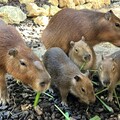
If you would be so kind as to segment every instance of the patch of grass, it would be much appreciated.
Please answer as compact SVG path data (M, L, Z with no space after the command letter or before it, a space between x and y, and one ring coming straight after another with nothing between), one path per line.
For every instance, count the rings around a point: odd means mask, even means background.
M68 112L64 113L55 103L54 105L62 114L65 118L65 120L70 120L69 113ZM40 96L40 92L37 92L34 102L34 109L38 104ZM49 94L45 92L43 93L53 99L54 97Z
M40 96L40 92L37 92L34 102L34 106L33 104L34 108L38 105L38 104Z

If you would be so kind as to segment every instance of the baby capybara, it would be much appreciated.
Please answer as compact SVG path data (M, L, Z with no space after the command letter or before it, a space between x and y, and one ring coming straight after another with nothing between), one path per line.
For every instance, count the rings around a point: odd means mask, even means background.
M118 51L109 56L106 56L106 58L102 57L102 61L100 63L98 67L98 72L100 80L103 86L108 87L108 101L112 101L113 97L113 92L116 86L120 80L120 51Z
M93 85L91 81L88 77L81 73L79 69L70 59L64 52L63 50L57 47L54 47L47 50L43 57L43 62L47 70L51 77L51 86L55 85L59 90L61 95L62 101L65 105L67 102L67 97L69 92L70 92L75 95L75 96L79 98L80 101L85 103L88 104L92 102L95 102L95 97L94 92Z
M70 59L71 59L80 69L82 65L85 64L82 70L94 69L95 68L96 60L96 56L94 51L93 48L88 45L85 40L84 36L82 36L82 38L77 42L71 41L70 44L71 47L68 54L69 54Z
M77 10L69 8L65 8L60 11L52 17L49 23L43 32L42 37L41 39L47 49L53 47L59 47L65 51L67 54L70 48L70 41L72 40L76 42L80 40L82 36L84 36L86 40L86 41L90 47L92 47L97 44L101 42L110 42L115 45L118 46L120 46L120 20L111 10L105 13L100 12L96 11L89 10L87 9Z
M47 89L48 89L50 82L50 76L46 70L43 64L39 59L32 51L30 48L28 48L20 35L17 30L13 27L9 25L6 25L1 19L0 21L0 103L5 104L9 100L8 96L6 83L5 80L5 74L7 73L11 74L14 78L19 79L24 83L30 86L36 91L37 91L41 92L46 90Z

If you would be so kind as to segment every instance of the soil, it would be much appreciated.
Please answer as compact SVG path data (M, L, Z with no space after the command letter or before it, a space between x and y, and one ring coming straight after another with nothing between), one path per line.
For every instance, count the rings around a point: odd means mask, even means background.
M98 115L101 119L102 120L117 120L120 116L120 109L116 100L116 98L111 102L107 102L107 95L108 95L107 91L103 92L102 93L98 95L103 101L113 109L113 112L109 112L97 98L94 104L87 105L79 102L77 98L70 94L68 96L68 107L62 106L60 96L58 90L55 90L55 92L52 92L49 90L45 92L53 96L55 98L50 98L50 97L43 93L41 94L37 108L38 109L34 109L33 105L36 94L32 89L19 82L16 82L12 76L8 75L7 74L6 80L8 88L9 96L10 100L9 104L5 105L0 105L0 120L65 120L64 116L63 116L55 106L55 104L61 108L64 112L68 112L70 114L71 120L88 120L96 115ZM26 42L27 45L35 52L41 56L45 51L45 49L43 45L39 40L41 36L42 30L46 27L44 26L39 26L34 24L31 18L27 18L25 21L18 25L14 25L18 30L21 34ZM113 49L116 50L120 49L118 48L117 48L108 43L105 43L95 47L96 53L97 54L103 53L103 50L105 54L109 54L113 52ZM19 6L26 14L25 6L24 4L20 5L18 1L14 0L9 0L8 5ZM93 81L97 82L97 85L94 85L95 91L97 92L104 88L102 88L97 76L93 76ZM45 0L36 0L35 2L40 6L45 3ZM120 86L117 86L116 89L117 95L120 96ZM6 5L4 4L0 4L0 6ZM46 4L48 4L47 1Z

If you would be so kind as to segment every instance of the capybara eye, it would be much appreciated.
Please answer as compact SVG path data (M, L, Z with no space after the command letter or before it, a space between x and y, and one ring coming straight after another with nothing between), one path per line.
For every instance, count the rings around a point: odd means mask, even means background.
M79 52L77 51L79 50L75 49L76 52Z
M81 88L82 92L86 93L85 92L85 89L83 88Z
M20 64L23 66L27 66L24 61L20 60Z
M45 85L45 82L41 82L40 85L42 87L46 86Z
M120 24L119 23L115 23L115 26L120 28Z

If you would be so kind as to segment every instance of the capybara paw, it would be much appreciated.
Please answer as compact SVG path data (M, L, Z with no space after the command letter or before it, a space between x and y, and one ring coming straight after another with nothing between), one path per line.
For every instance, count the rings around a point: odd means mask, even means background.
M61 103L63 107L64 106L67 107L69 105L67 103L62 101Z
M6 90L2 90L4 91L0 91L0 104L4 104L9 103L9 99L8 94Z
M111 95L108 96L108 100L110 103L113 99L113 96Z

